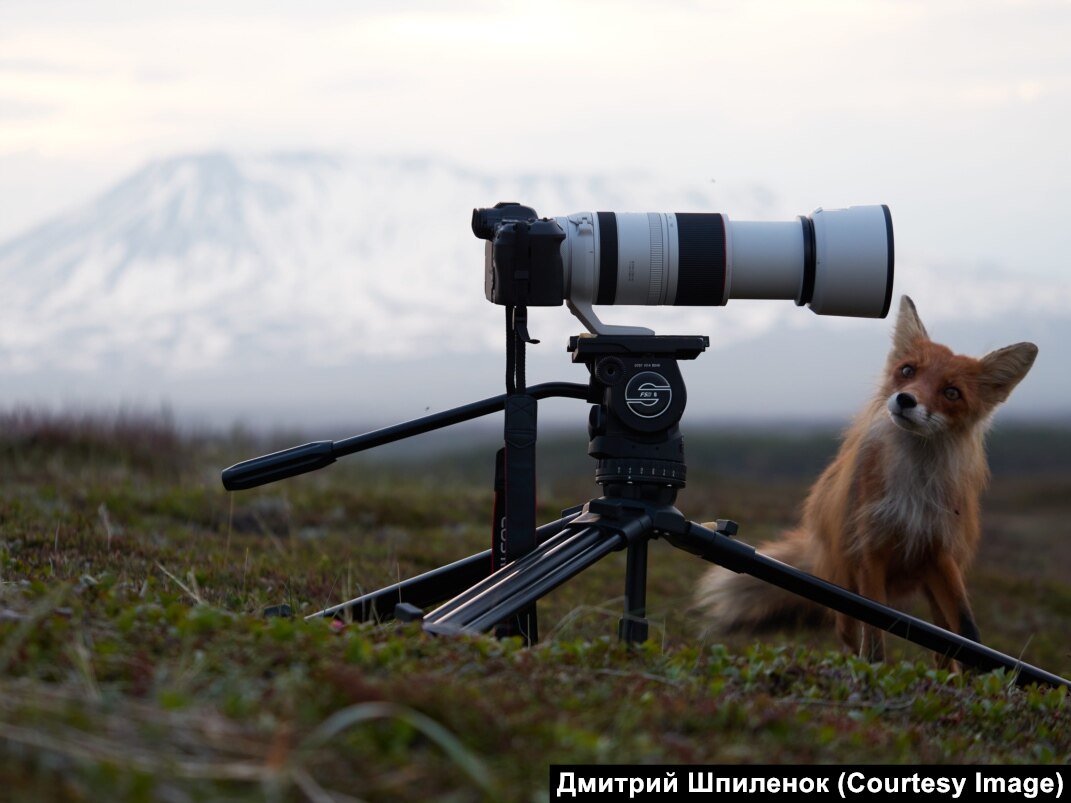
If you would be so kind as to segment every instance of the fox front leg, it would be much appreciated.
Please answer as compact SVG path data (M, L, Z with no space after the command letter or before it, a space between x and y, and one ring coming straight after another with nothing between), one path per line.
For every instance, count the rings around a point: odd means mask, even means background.
M980 643L980 636L968 599L962 573L953 558L946 553L942 553L934 563L933 567L927 574L925 582L925 593L930 604L935 623L964 637ZM939 654L936 658L939 667L959 671L959 665L948 656Z
M875 556L867 556L859 570L859 593L883 605L887 604L887 568L885 562ZM862 629L862 636L859 655L870 663L883 662L885 653L885 631L871 625L863 624Z

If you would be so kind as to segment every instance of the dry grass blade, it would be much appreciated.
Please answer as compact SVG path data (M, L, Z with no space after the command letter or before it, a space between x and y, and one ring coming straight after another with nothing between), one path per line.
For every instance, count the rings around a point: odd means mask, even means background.
M0 722L0 738L44 750L85 763L108 763L155 774L166 773L178 777L190 779L226 781L252 781L263 782L271 779L275 772L261 763L234 761L213 762L208 760L170 759L165 755L142 753L132 749L129 744L112 742L78 730L59 735L32 728Z
M481 760L464 746L456 736L438 722L423 714L406 706L387 702L368 702L347 707L332 714L301 742L294 755L299 757L325 745L342 732L356 725L376 720L391 719L402 721L419 732L442 749L444 753L482 789L493 797L494 788L490 774Z
M196 604L201 605L205 604L198 592L196 588L192 588L180 580L168 571L161 563L157 562L156 565L165 575L179 586Z

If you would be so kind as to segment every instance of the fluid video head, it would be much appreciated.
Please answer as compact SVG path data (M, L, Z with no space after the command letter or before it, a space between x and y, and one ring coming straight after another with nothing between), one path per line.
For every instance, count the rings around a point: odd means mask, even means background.
M552 218L540 218L532 208L515 203L499 203L493 208L474 209L472 221L473 234L485 241L485 295L490 302L510 306L557 306L565 302L576 317L594 334L650 333L647 329L604 325L593 312L594 304L720 306L732 299L786 299L822 315L885 318L891 303L894 268L893 232L890 212L886 205L855 206L844 209L822 210L785 222L730 221L727 215L712 213L637 213L585 212Z

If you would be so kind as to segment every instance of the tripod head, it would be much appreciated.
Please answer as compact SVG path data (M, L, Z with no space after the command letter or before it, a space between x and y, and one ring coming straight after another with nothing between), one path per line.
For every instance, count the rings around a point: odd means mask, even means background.
M600 335L595 337L572 337L569 344L573 361L586 363L590 374L591 398L599 400L589 413L589 454L597 460L596 481L603 486L608 496L627 496L635 498L668 497L663 501L670 502L686 480L683 441L679 425L687 400L685 385L677 361L683 359L694 359L709 346L707 336Z

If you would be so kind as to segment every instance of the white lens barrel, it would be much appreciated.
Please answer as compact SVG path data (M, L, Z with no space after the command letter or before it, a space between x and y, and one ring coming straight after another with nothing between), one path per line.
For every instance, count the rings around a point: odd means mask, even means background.
M794 300L799 298L803 284L805 260L805 238L802 223L798 220L790 222L757 222L733 221L729 222L730 256L730 297L748 299L779 299Z
M567 302L585 323L598 321L590 307L603 304L701 306L719 306L732 298L793 300L818 314L884 318L891 302L893 274L893 238L891 216L886 205L815 211L814 215L787 222L732 221L718 213L641 213L585 212L554 219L567 234L561 246Z
M676 219L674 215L661 213L617 213L616 218L619 262L615 303L638 305L664 305L673 303L678 268L678 249Z

